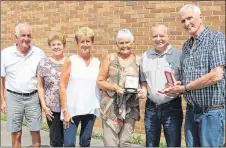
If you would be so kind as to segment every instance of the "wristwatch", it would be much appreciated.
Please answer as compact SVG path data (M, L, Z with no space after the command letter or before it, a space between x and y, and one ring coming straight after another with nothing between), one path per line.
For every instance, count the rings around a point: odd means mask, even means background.
M184 86L185 92L189 92L189 90L187 88L186 83Z

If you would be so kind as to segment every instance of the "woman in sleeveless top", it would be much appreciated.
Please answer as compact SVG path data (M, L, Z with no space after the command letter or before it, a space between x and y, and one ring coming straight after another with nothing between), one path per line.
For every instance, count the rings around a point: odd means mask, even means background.
M132 140L132 136L134 129L136 121L140 119L139 100L138 98L145 98L147 91L144 89L138 89L139 77L139 60L140 58L132 53L132 49L134 46L134 38L131 31L127 29L123 29L118 32L116 39L117 45L119 50L117 53L113 53L106 55L103 59L101 63L99 75L97 80L97 84L103 91L103 96L101 102L101 111L103 120L102 121L104 146L113 146L115 147L120 146L124 147L127 146L131 146ZM134 88L132 89L127 89L129 83L130 84L129 88ZM129 81L130 78L133 81Z
M66 58L63 53L64 53L64 49L66 44L66 41L65 36L59 34L55 34L50 36L48 40L48 44L50 48L52 51L52 56L48 57L45 58L40 61L38 68L38 92L42 108L43 109L47 119L47 123L49 127L50 134L50 146L55 147L62 147L63 145L63 123L60 119L60 113L61 111L59 99L60 98L59 89L60 77L61 69Z
M94 34L93 30L87 27L84 27L79 29L76 33L75 37L78 47L78 55L73 55L66 59L61 76L60 87L60 99L62 107L61 118L64 122L64 146L67 147L76 146L75 142L77 129L80 122L81 122L81 128L80 132L79 145L82 147L86 147L90 146L91 138L93 127L95 120L99 115L100 103L100 91L96 84L96 80L99 72L99 68L100 62L97 58L91 56L91 50L93 50Z

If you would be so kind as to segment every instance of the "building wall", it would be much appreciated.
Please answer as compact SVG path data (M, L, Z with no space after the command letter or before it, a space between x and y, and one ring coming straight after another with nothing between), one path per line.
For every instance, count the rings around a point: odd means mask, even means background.
M197 4L201 9L203 16L204 24L212 29L219 30L225 33L225 1L1 1L1 50L15 43L14 33L14 29L17 24L23 22L29 23L32 27L32 43L37 46L41 47L48 55L51 55L51 51L47 45L47 39L49 34L53 32L60 32L66 35L67 44L65 50L66 56L76 53L77 48L74 39L75 31L80 27L87 26L94 29L96 37L95 38L95 44L93 54L101 59L103 55L107 53L116 52L117 48L115 44L115 37L118 30L124 28L128 28L133 31L135 38L135 44L134 53L141 54L148 49L153 47L151 39L150 30L151 26L156 23L163 23L169 26L171 33L170 43L179 49L181 49L183 44L189 37L186 32L182 29L178 14L179 9L184 5L190 3ZM135 132L140 133L144 133L144 101L141 101L141 118L140 122L137 122ZM95 126L100 127L102 122L98 119ZM184 102L182 106L186 106Z

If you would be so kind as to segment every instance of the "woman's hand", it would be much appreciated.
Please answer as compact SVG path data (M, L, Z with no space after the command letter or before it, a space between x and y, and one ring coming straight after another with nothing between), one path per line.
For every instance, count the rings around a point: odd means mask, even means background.
M43 108L44 111L46 116L49 121L53 121L52 120L54 117L52 112L49 107L47 107Z
M147 89L145 88L140 88L142 89L138 89L138 98L141 99L145 99L147 96Z
M124 89L119 86L116 84L115 84L114 88L115 86L115 92L120 96L122 96L124 93Z
M63 123L64 125L64 129L70 128L69 127L70 122L74 123L74 122L68 111L66 111L68 110L64 111L63 115L64 113L64 119Z

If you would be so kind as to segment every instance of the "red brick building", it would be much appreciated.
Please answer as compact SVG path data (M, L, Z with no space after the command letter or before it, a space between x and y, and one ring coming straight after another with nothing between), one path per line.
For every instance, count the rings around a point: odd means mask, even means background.
M156 23L163 23L169 26L171 33L171 44L181 50L183 44L189 37L183 29L182 29L178 14L179 9L185 4L192 3L200 6L203 16L204 24L212 29L219 30L225 33L225 1L1 1L1 49L10 46L15 42L14 33L14 29L17 24L22 22L26 22L30 24L32 28L32 43L41 48L49 55L52 54L47 43L47 38L50 32L60 32L65 34L67 42L65 54L67 56L77 52L77 48L74 39L75 32L79 27L87 26L94 29L96 35L95 40L95 50L93 51L94 55L101 59L104 54L117 51L115 44L115 39L117 31L123 28L128 28L133 31L135 38L135 53L141 54L152 46L150 31L151 26ZM144 101L141 101L141 121L136 123L135 133L144 133ZM95 127L101 127L101 121L97 119Z

